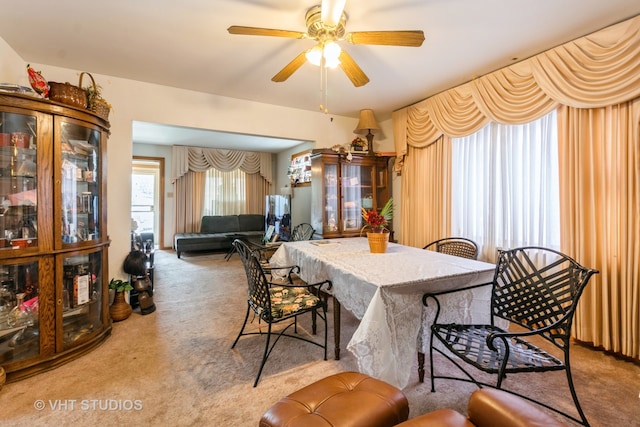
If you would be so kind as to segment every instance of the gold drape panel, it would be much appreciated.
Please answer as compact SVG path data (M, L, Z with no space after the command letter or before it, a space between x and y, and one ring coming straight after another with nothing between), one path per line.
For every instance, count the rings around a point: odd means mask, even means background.
M603 113L592 111L628 102L635 106L640 95L640 15L626 21L552 49L514 65L494 72L395 112L392 116L397 157L396 170L402 173L402 243L418 245L431 236L427 230L446 230L448 219L441 216L449 209L432 197L422 197L423 191L450 191L441 182L450 182L450 178L435 175L433 160L416 154L445 137L458 137L474 133L491 121L507 124L519 124L532 121L562 106L589 109L578 114L594 115L588 131L581 119L580 131L560 133L558 142L564 151L570 145L578 153L586 135L595 147L590 149L591 158L579 157L580 163L567 152L561 165L561 193L568 197L561 205L563 237L564 250L586 265L601 269L588 288L591 296L579 305L574 330L577 338L635 358L639 357L638 327L639 291L638 267L640 263L638 215L640 169L638 165L638 146L640 142L636 121L626 126L625 114L611 112L611 121L606 124L599 117ZM595 198L582 199L573 193L579 191L580 196L625 190L627 201ZM559 115L559 129L574 128L576 113ZM604 151L628 160L629 164L602 163ZM414 237L415 224L440 221L430 227L419 225L422 236ZM610 210L603 207L604 202L616 204ZM633 115L637 107L628 107ZM601 291L610 296L603 299ZM581 241L583 235L592 236Z
M562 248L585 264L601 271L586 289L575 318L575 333L577 338L612 351L636 358L640 355L640 132L640 99L614 106L595 109L578 109L563 106L559 112L560 145L559 150L561 216L566 219L562 224Z
M247 196L246 206L247 212L266 215L266 196L271 193L271 185L258 173L246 175L246 198Z
M396 236L405 245L421 247L440 237L449 235L451 214L450 210L451 204L450 192L451 178L451 139L443 136L434 143L424 149L409 147L409 154L406 158L407 164L402 179L402 204L403 214L401 218L401 224L402 236ZM429 209L430 215L425 217L424 212L425 206L438 207L438 208ZM422 220L415 221L416 217Z
M175 207L176 211L175 218L175 227L176 233L195 232L200 230L202 211L202 202L203 198L206 172L195 172L189 171L175 182L175 192L176 202Z

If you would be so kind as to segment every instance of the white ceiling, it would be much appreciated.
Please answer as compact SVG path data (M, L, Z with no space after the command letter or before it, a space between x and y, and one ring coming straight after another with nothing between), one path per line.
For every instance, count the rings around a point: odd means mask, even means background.
M274 152L279 152L296 146L306 141L270 137L265 136L234 133L161 124L136 121L132 126L133 139L135 143L166 145L186 145L198 147L223 148L232 148L236 150Z
M0 35L26 62L39 63L243 99L314 111L318 111L320 102L320 73L317 67L306 63L284 83L274 83L270 79L298 54L314 45L314 41L260 36L229 35L226 28L237 25L305 31L304 13L321 0L66 0L2 0L2 21ZM537 53L634 16L640 13L639 0L349 0L346 4L347 31L386 30L424 30L426 40L420 48L408 47L352 45L342 45L370 78L368 85L356 89L339 68L330 71L328 79L328 108L332 114L356 117L361 108L373 108L379 121L388 119L392 111ZM141 134L149 140L150 124L141 124Z

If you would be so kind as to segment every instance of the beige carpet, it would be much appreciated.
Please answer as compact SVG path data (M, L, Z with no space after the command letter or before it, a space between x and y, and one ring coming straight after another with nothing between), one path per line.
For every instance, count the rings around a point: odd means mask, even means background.
M179 261L171 250L156 253L156 312L145 317L136 312L127 320L114 324L112 336L102 345L86 356L53 370L19 382L6 384L0 393L0 424L16 426L63 425L175 425L256 426L263 412L278 399L311 382L333 373L356 369L355 359L344 349L341 361L333 361L331 348L328 361L322 361L322 349L282 338L267 362L258 388L252 386L264 345L262 337L244 337L232 351L231 345L239 330L245 313L246 280L237 254L227 263L223 254L186 254ZM632 426L640 417L640 366L577 345L573 350L574 378L583 407L593 426ZM437 393L431 393L427 384L419 384L415 366L410 384L404 391L410 401L411 417L441 407L451 407L464 412L467 398L474 387L468 384L448 381L437 382ZM510 377L506 383L542 396L571 410L572 405L563 373L529 374ZM356 319L343 310L342 340L344 348L358 323ZM334 339L330 322L330 343ZM35 408L42 403L45 409Z

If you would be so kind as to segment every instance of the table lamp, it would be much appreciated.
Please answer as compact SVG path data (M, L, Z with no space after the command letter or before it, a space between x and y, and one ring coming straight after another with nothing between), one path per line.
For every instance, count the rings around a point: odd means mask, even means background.
M373 110L369 109L362 109L360 112L360 116L358 124L354 132L356 134L365 135L368 143L368 155L374 155L373 146L373 142L374 134L378 133L380 129L374 117Z

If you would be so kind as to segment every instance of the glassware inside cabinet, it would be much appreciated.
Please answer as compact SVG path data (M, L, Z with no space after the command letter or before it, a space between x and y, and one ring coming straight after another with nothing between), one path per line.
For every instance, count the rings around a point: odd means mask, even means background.
M325 189L324 193L325 201L324 207L325 213L325 222L323 226L325 232L334 232L338 231L338 182L337 184L338 176L338 164L327 164L325 167L325 172L324 177L325 181L324 188Z
M368 200L372 195L371 177L372 167L355 164L343 164L341 189L343 201L342 206L343 231L352 232L359 231L362 226L362 207L366 205Z
M17 264L8 264L0 266L0 363L4 363L37 356L40 351L39 326L39 299L38 266L36 262Z
M376 183L376 200L378 205L376 209L382 209L382 208L389 198L389 189L387 183L388 178L387 175L388 173L386 168L378 168L377 172Z
M35 116L4 112L0 112L0 250L15 249L37 246L37 158L36 153L37 145L36 120Z
M61 144L62 164L62 243L73 243L97 239L99 238L99 195L97 183L99 172L100 132L70 123L63 122L62 127L62 140Z
M102 285L102 252L72 256L65 258L63 262L63 332L64 344L70 344L98 329L102 324L101 305Z

